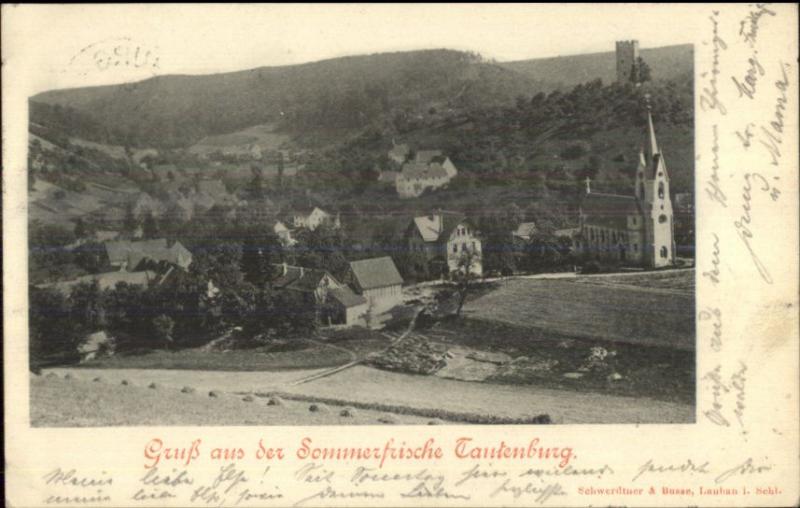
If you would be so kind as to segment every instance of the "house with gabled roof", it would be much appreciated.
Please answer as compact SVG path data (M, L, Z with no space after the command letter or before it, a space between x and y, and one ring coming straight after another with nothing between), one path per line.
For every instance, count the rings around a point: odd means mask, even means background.
M336 228L340 227L340 221L338 215L334 216L330 213L316 206L297 207L289 214L294 227L307 229L312 231L324 224Z
M273 265L277 274L270 283L274 289L298 292L303 296L307 304L315 307L321 321L333 324L353 325L367 312L367 300L363 297L354 293L350 288L340 282L326 270L289 265L285 263Z
M423 255L430 263L435 265L432 273L439 272L443 274L457 271L462 258L468 255L472 256L471 272L476 275L482 275L482 246L480 237L476 227L465 215L457 212L438 211L427 215L414 217L406 232L406 239L410 252Z
M148 260L158 263L162 262L170 265L174 265L183 269L188 269L192 262L192 254L178 240L169 247L165 238L151 240L133 241L126 240L105 242L104 246L110 265L128 271L136 271L140 269L143 261Z
M352 286L356 293L366 298L373 310L384 310L399 304L402 300L402 289L403 279L391 257L386 256L377 258L364 259L350 262L346 281Z
M537 231L537 227L535 222L527 222L519 224L516 230L512 232L512 238L528 242L532 239Z
M395 178L395 186L399 196L403 198L419 197L425 191L438 189L448 184L457 174L457 170L449 158L443 155L440 150L422 150L417 153L414 160L407 162L403 165L402 170Z

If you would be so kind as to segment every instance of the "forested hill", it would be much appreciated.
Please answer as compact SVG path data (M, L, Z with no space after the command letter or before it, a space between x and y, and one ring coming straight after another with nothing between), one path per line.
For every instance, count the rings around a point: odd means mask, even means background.
M599 79L606 83L614 82L614 57L612 52L502 63L490 62L476 54L442 49L345 57L292 66L266 67L237 72L197 76L177 75L161 76L130 84L50 91L32 97L31 121L55 131L75 132L92 141L135 147L150 146L163 148L186 147L209 135L229 133L258 124L275 123L283 132L338 141L369 126L395 124L399 121L423 117L432 111L448 114L511 104L520 96L529 98L540 92L567 91L576 85ZM654 81L691 79L693 60L692 45L684 45L642 50L641 54L650 67Z
M616 67L615 52L610 52L563 56L501 63L500 65L510 70L544 81L548 87L556 88L571 87L600 78L605 83L610 83L616 80ZM651 69L655 80L692 80L694 53L692 44L685 44L640 50L640 55Z
M529 95L544 88L536 79L485 61L474 54L445 49L346 57L293 66L259 68L245 71L202 76L162 76L131 84L51 91L33 97L32 102L76 110L98 124L86 129L107 138L92 141L138 146L176 147L189 145L208 135L226 133L257 124L277 122L289 132L307 129L360 129L379 119L398 114L413 114L433 108L470 108L511 102L517 95ZM32 121L37 122L36 113L46 113L51 120L62 116L43 106L32 111Z

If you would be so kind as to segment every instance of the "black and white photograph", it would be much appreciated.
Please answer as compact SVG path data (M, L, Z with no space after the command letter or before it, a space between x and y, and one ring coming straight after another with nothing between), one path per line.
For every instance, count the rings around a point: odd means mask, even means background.
M130 36L99 40L64 60L66 70L87 80L43 89L28 98L27 185L30 417L32 427L197 426L217 425L690 424L695 422L696 373L695 234L695 48L691 38L647 28L666 22L640 13L641 30L621 32L608 17L583 37L577 20L530 17L528 29L501 25L420 41L403 37L404 26L394 25L396 38L383 37L390 22L346 45L335 37L302 39L318 19L286 37L281 47L269 46L275 34L214 38L224 46L216 54L206 47L201 66L187 68L164 47Z

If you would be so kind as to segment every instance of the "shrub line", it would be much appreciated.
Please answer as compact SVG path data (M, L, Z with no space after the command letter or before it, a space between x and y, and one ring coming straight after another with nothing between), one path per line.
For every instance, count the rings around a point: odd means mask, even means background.
M408 406L387 404L372 402L362 402L307 395L278 391L255 392L254 395L261 398L278 397L288 400L321 403L337 406L348 406L366 410L371 410L430 418L437 418L450 421L473 424L512 425L517 424L521 425L528 424L547 424L552 423L549 414L541 414L537 416L516 418L491 415L484 415L476 413L451 411L437 408L420 408Z

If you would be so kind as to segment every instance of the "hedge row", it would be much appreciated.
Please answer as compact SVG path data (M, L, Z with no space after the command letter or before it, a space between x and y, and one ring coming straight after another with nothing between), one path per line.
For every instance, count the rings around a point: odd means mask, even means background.
M435 408L421 408L370 402L347 401L345 400L283 392L271 392L256 392L255 395L259 397L280 397L284 399L305 402L313 402L339 406L348 406L366 410L371 410L445 420L455 422L473 424L508 425L543 424L549 424L553 422L547 413L532 417L515 418L466 412L458 412Z

